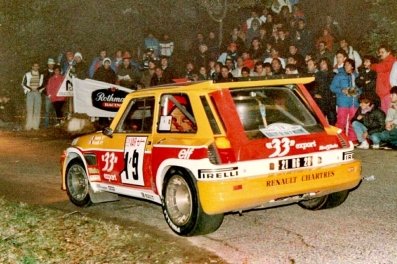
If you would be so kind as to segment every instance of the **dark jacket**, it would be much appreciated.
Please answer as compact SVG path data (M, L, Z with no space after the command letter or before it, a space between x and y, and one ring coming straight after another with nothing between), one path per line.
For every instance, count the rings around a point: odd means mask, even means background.
M362 123L368 130L368 134L370 135L374 133L381 132L384 130L385 120L385 113L381 110L375 106L374 107L371 111L367 112L364 114L362 114L362 110L361 107L358 108L351 122L357 121ZM357 119L358 115L363 115L362 119L358 120Z
M115 73L111 68L105 69L104 66L102 66L96 70L94 74L93 79L96 80L113 84L115 84L117 80L117 77Z
M313 95L316 102L319 106L323 113L327 113L329 111L335 111L336 103L336 99L335 95L331 92L330 87L332 81L334 76L334 73L330 71L317 71L314 76L315 76L315 79L312 90L310 90L311 94ZM318 98L314 95L320 95L321 97L322 98Z
M378 106L379 106L380 100L375 90L376 90L376 81L377 75L375 71L371 70L367 71L365 68L361 67L359 69L359 75L357 79L356 80L356 85L361 88L362 92L363 93L359 96L362 98L364 97L372 100Z
M77 63L73 66L72 71L76 77L83 80L89 77L88 74L88 66L85 61L80 61L82 62Z

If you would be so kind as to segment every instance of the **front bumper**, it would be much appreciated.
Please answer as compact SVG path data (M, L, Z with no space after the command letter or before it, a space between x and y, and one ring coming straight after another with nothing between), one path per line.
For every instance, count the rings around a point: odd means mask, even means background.
M244 177L236 179L205 181L198 181L197 184L201 205L204 211L208 214L216 214L234 211L250 209L265 205L267 202L279 199L302 194L315 193L316 197L344 190L348 190L357 186L361 180L361 165L360 161L355 160L340 164L308 169L303 169L286 172L282 172L253 177Z

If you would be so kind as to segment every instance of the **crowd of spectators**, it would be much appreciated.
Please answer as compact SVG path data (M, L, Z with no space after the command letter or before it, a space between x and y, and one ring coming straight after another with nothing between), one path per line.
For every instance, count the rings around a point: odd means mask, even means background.
M148 33L143 41L144 51L141 57L132 56L133 52L117 50L112 57L106 49L99 50L98 56L90 61L83 59L82 53L69 51L58 58L57 62L49 57L47 69L41 74L36 63L32 65L32 70L24 76L23 86L27 94L27 115L26 130L38 129L37 109L41 104L41 92L45 93L46 114L51 104L57 109L57 116L61 119L60 109L65 98L60 98L53 95L54 87L60 83L64 74L70 70L76 77L82 79L89 78L119 85L132 89L141 89L183 80L187 81L212 80L216 82L227 82L239 80L248 80L253 77L262 76L275 76L283 74L312 74L316 80L307 86L309 90L330 124L335 125L344 131L352 141L360 143L359 148L369 148L369 141L374 142L374 148L378 147L380 142L378 133L395 130L397 135L397 116L387 114L386 124L384 115L395 107L397 99L391 95L391 88L397 85L397 66L391 48L386 45L379 47L377 56L360 54L343 34L340 25L329 15L324 16L319 32L315 32L307 26L305 14L296 2L279 0L270 8L252 10L250 17L240 25L233 28L220 45L215 33L211 31L206 34L198 32L188 53L188 57L181 66L181 59L174 56L175 52L178 48L167 33L158 38L152 33ZM46 115L44 126L48 126L48 116ZM375 108L377 114L371 115ZM378 121L371 120L375 116Z

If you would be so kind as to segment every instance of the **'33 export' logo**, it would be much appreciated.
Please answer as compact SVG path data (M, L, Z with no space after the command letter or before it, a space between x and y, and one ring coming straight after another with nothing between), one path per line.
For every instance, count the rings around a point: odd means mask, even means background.
M276 150L268 157L280 157L284 156L288 154L290 150L290 147L295 145L295 140L290 140L289 138L285 138L279 139L280 138L276 138L271 141L266 143L266 148Z

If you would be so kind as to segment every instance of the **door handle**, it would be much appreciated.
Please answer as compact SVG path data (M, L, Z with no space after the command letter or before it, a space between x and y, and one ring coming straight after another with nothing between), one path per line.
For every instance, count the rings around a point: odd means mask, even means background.
M167 139L165 138L161 138L163 139L158 140L156 144L159 144L165 140Z

